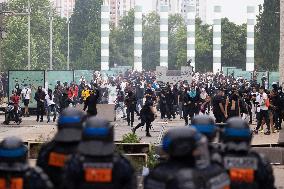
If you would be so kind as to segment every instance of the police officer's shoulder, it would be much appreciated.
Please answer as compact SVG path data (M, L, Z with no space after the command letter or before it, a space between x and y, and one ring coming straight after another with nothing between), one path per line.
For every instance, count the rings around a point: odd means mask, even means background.
M117 153L115 153L113 157L114 159L113 158L114 163L119 163L120 165L121 166L128 170L132 170L130 171L134 172L134 170L131 163L130 162L124 155Z
M46 174L41 168L36 166L37 167L31 168L26 172L26 177L27 177L31 180L35 182L39 188L46 189L44 188L48 189L52 189L53 187L53 185L49 178Z
M42 145L40 150L40 154L42 152L48 152L52 150L55 146L55 141L53 140L48 142L47 142Z

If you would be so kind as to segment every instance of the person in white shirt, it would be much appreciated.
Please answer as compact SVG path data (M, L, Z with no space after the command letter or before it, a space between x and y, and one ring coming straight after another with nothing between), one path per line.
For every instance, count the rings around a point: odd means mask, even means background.
M25 85L24 83L24 88L22 89L21 94L24 105L24 116L29 117L29 105L32 91L31 90L26 83Z
M54 96L52 90L50 89L48 89L48 92L47 92L45 97L47 109L47 123L51 122L50 121L51 112L53 115L53 122L55 122L56 118L56 108L54 100Z
M261 125L264 119L267 126L267 131L263 134L267 135L270 135L270 122L268 109L269 105L269 101L268 96L264 91L264 87L260 87L259 92L260 93L256 96L257 112L257 126L254 131L254 134L258 134L258 131Z

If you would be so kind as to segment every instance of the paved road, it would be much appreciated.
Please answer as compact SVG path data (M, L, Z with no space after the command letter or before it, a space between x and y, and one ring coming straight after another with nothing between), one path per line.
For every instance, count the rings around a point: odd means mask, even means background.
M39 123L35 121L35 116L27 118L23 118L23 122L20 126L13 124L7 126L5 125L0 125L0 139L7 136L15 135L21 138L26 141L30 140L31 141L45 141L53 137L53 136L56 131L56 123L45 123L47 122ZM154 143L158 142L158 137L161 131L165 130L166 131L169 129L179 127L183 127L184 123L182 120L178 119L168 122L164 122L163 120L157 119L153 124L151 132L152 137L150 138L145 136L145 128L137 130L137 134L141 139L142 142L150 143L154 144ZM255 135L252 143L253 145L264 144L277 144L279 135L278 133L272 133L271 135L267 136L263 134ZM116 120L118 121L112 123L115 127L115 140L120 141L123 135L131 132L131 127L127 126L126 121L120 119ZM4 116L0 114L0 123L4 122ZM139 123L136 119L134 125L136 125ZM252 129L256 125L251 125Z

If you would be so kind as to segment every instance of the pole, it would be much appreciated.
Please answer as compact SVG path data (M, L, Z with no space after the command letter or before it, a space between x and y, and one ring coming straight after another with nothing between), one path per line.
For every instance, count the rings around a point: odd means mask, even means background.
M0 72L2 68L3 68L2 59L2 51L1 47L2 43L2 33L4 28L3 25L3 5L4 4L0 3L0 10L1 8L0 12L1 10L0 15L0 33L1 31L0 36L0 66L1 64L0 68Z
M71 69L70 68L70 24L69 17L67 22L69 23L67 23L68 27L68 46L67 49L68 47L67 58L67 70Z
M49 16L50 20L50 63L49 61L50 66L50 70L53 70L53 63L52 65L53 57L53 19L52 10L52 6L50 6L50 16L49 14L50 18Z
M31 19L30 17L31 13L30 0L28 0L28 70L32 69L31 68L31 25L30 21L31 23Z

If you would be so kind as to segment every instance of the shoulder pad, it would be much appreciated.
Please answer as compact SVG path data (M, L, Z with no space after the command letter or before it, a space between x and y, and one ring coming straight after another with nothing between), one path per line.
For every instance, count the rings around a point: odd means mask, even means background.
M26 173L26 177L28 177L35 181L35 182L40 183L42 184L37 184L44 188L48 189L52 189L53 188L53 184L52 183L49 179L49 177L45 174L41 168L36 166L35 168L30 168Z

